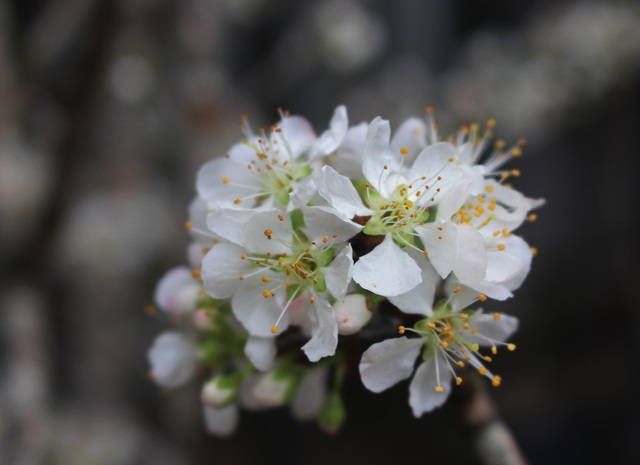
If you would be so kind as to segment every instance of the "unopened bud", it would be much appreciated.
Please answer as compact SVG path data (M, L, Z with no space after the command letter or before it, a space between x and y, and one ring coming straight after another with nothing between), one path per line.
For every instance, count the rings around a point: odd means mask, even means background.
M264 407L278 407L283 405L290 401L295 394L297 383L297 378L291 373L283 371L273 371L263 375L256 384L253 389L253 396L260 405Z
M340 429L346 417L346 413L340 393L334 391L329 396L325 405L318 415L318 426L328 434L336 434Z
M201 399L204 405L218 409L222 408L231 404L235 401L238 389L238 383L234 376L217 376L204 384L201 391Z

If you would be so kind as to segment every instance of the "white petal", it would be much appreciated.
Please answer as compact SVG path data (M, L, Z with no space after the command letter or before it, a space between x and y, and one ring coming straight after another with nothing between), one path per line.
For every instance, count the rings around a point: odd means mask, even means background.
M351 281L353 268L352 248L350 244L347 244L328 266L324 268L324 274L327 287L332 296L338 299L342 299L347 291L348 286Z
M390 169L384 169L385 165L389 167L393 166L394 159L389 151L390 126L388 121L377 117L369 125L366 135L363 162L363 173L365 177L374 188L384 196L387 196L385 187L386 179L390 173Z
M424 343L424 339L420 338L409 339L403 336L398 338L390 339L374 344L363 353L359 368L362 381L366 388L375 393L381 392L410 376L413 370L417 358Z
M233 205L234 200L240 198L257 193L262 183L261 179L257 176L243 164L238 163L231 159L227 158L217 158L203 165L198 172L197 176L196 185L199 194L207 203L211 207L215 207ZM251 199L245 206L251 208L255 202ZM225 183L226 177L230 181Z
M372 314L367 305L366 298L361 294L350 294L345 297L343 301L336 302L333 307L336 320L338 324L338 331L340 335L350 335L357 332L371 320Z
M517 330L519 322L517 318L509 315L501 314L499 319L495 320L493 314L485 314L478 311L469 320L469 324L472 329L477 327L478 331L473 335L470 330L468 333L463 333L465 338L472 343L476 343L482 346L490 346L493 344L488 339L500 342L506 342L512 334Z
M463 181L456 184L449 189L440 199L437 212L437 218L449 221L453 215L463 206L470 194L473 188L473 184L471 182Z
M267 338L254 336L250 336L247 341L244 348L244 353L252 364L260 371L269 371L273 366L277 350L275 340L274 338Z
M353 279L364 288L382 296L394 296L407 292L417 286L421 281L421 271L415 261L393 241L391 234L387 234L383 242L377 246L369 253L358 260L353 269Z
M241 283L240 276L244 275L250 267L248 260L242 260L242 256L247 252L244 249L236 245L227 243L218 243L212 247L203 260L201 272L205 290L210 295L215 298L227 298L232 296Z
M313 419L317 415L324 404L327 396L327 380L328 370L325 366L318 368L312 368L302 380L299 386L296 394L291 404L291 410L294 417L301 421Z
M206 217L211 211L205 200L201 196L196 196L189 205L189 221L192 227L189 230L189 235L201 244L211 245L216 236L208 230L206 223Z
M415 231L419 234L425 248L428 252L428 258L430 262L442 278L446 278L451 272L455 263L458 244L457 237L457 229L453 223L440 219L415 228Z
M341 174L350 178L357 179L363 177L362 161L364 150L365 139L368 127L367 123L363 122L356 126L350 127L342 143L338 148L335 157L330 157L330 164Z
M260 277L253 277L244 280L233 296L231 301L233 313L245 328L251 335L265 337L272 337L276 336L271 332L272 327L276 322L283 308L282 298L276 297L271 297L265 298L262 292L270 287L262 281ZM285 313L282 319L278 325L279 330L282 331L288 327L289 321L289 316ZM273 279L273 275L264 274ZM280 293L284 294L285 290L280 290Z
M312 338L302 348L310 361L315 362L324 357L334 355L337 345L338 340L337 323L331 306L327 300L323 296L316 295L314 303L309 306L308 313L308 317L312 326Z
M429 412L441 406L446 401L450 394L451 390L452 373L447 366L447 360L440 350L437 350L435 355L424 362L417 369L409 388L409 403L412 408L415 417L419 417L424 413ZM436 392L435 388L439 386L443 388L443 392Z
M415 117L406 120L398 127L393 136L390 143L390 149L392 154L396 154L400 153L400 149L404 148L408 149L408 153L405 157L405 163L413 161L421 150L426 144L426 128L424 120Z
M318 193L334 208L347 218L352 218L356 215L364 216L372 214L372 211L365 207L350 179L337 173L334 169L328 166L324 166L320 171L316 171L313 175L315 183L318 189Z
M292 238L292 227L288 215L283 215L280 209L271 209L259 211L226 208L211 213L207 219L208 228L221 237L244 247L248 252L278 254L291 251L283 242L290 243ZM271 239L264 233L271 229Z
M337 211L329 207L316 206L312 207L302 207L307 235L310 241L314 241L321 242L325 236L333 243L342 243L347 241L363 229L363 226L341 216Z
M517 236L513 235L500 241L505 247L503 251L497 250L491 250L488 254L488 263L486 280L493 283L505 285L509 290L515 290L521 285L529 271L532 259L532 254L529 246L524 240Z
M203 407L203 414L205 426L208 432L213 435L224 438L230 436L236 430L239 419L238 407L236 403L220 409L216 409L212 407L206 406Z
M179 293L182 288L192 286L196 284L196 282L188 268L184 267L175 267L165 273L158 283L154 293L154 300L156 305L161 309L170 313L180 313L177 298Z
M151 366L151 371L154 381L160 386L171 389L179 387L186 383L194 374L197 364L195 343L191 338L184 334L176 331L162 333L155 338L152 345L147 352L147 357L148 361Z
M335 110L331 120L329 129L322 134L313 145L310 152L310 158L325 156L335 151L343 140L348 130L348 120L346 106L338 106Z
M290 155L290 160L295 160L311 148L316 139L315 132L310 124L305 118L296 115L283 118L278 125L282 132L272 132L272 141L278 140L277 145L283 145L286 150L281 151L281 155L286 154Z
M440 276L424 255L417 251L410 249L406 251L415 261L421 269L422 282L413 289L403 294L389 297L389 301L403 312L413 314L420 314L429 316L433 314L432 304L435 294L436 286L440 279Z
M464 283L472 283L481 281L485 278L487 271L487 264L488 260L483 237L478 230L467 224L461 224L456 226L457 252L453 270L460 281Z
M451 144L447 142L441 142L429 146L423 149L417 157L410 170L410 180L425 178L428 185L435 185L442 190L439 195L444 194L446 186L448 188L457 178L455 174L454 163L448 160L455 159L456 154L455 147ZM438 175L443 179L436 182Z
M315 183L313 175L308 175L294 185L289 195L290 201L286 211L289 211L307 205L311 200L316 204L323 203L326 201L319 196L317 187Z

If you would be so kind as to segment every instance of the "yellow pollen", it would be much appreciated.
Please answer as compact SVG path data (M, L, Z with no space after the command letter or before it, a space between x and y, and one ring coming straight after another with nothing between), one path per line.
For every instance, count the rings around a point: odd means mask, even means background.
M465 363L464 362L460 360L460 361L457 362L457 363L460 368L464 368L465 367Z
M463 328L466 330L470 329L469 328L469 324L465 322L463 325Z
M493 319L497 321L498 320L501 318L501 314L497 312L496 311L493 315Z
M428 327L432 329L435 329L436 325L434 323L430 322L429 324L428 322Z
M400 334L404 334L405 332L405 327L403 326L399 326L398 329L398 333Z
M516 345L512 343L509 343L507 347L509 351L514 351L516 349Z
M529 220L529 221L533 222L537 220L537 215L535 214L530 214L528 218Z
M270 278L265 276L261 278L263 282L268 283L266 282L270 282Z
M408 153L408 148L406 147L401 147L400 149L400 153L403 155L407 155Z
M518 147L517 147L512 150L512 154L514 157L518 157L522 155L522 150Z
M323 237L322 242L325 243L329 242L328 241L328 236L326 235L324 236Z
M242 200L238 198L234 200L234 204L236 204L236 205L241 203L242 201Z
M507 179L510 175L510 173L505 173L507 172L503 173L502 172L501 177L503 179Z
M462 379L461 377L457 377L456 380L456 385L460 385L462 383Z
M228 177L224 177L223 179L223 183L225 184L229 184L230 180Z
M193 223L189 221L184 224L184 226L187 231L191 230L193 226L192 224Z
M493 380L492 382L492 386L494 387L498 387L501 385L502 379L500 376L496 375Z
M490 362L492 362L492 358L488 356L485 356L483 357L485 361Z
M311 296L309 299L310 304L311 303L314 303L315 299L315 297Z
M436 393L440 393L444 392L444 388L442 386L438 386L434 388Z
M270 291L265 289L262 294L264 298L268 298L272 295Z
M497 348L494 346L492 346L491 351L493 355L496 355L497 353Z
M486 367L483 366L478 370L481 375L485 375L487 371Z
M487 296L483 294L479 294L478 297L479 300L483 302L487 300Z
M451 156L448 160L449 163L453 162L454 160Z
M279 221L284 221L284 216L280 214L278 216Z
M191 274L194 279L201 279L201 271L198 269L193 269Z
M513 169L511 172L512 175L516 177L520 176L521 175L521 171L517 169Z
M272 235L273 233L273 231L269 229L267 229L264 231L264 235L267 236L267 237Z
M462 288L461 287L457 287L452 291L456 294L460 292Z
M487 192L491 193L492 192L494 191L494 186L492 185L487 185L486 188Z
M443 239L443 236L439 235L441 236L438 236L438 239L441 240Z
M271 331L273 334L277 334L278 332L279 331L277 326L275 325L273 325L271 329Z
M428 250L425 249L423 252L424 255L428 255L429 254Z
M505 250L505 245L501 243L499 244L498 244L497 248L499 248L497 249L501 251Z

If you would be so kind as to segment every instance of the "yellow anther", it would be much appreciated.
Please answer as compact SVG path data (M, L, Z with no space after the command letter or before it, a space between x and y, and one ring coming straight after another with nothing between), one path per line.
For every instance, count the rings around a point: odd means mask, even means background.
M478 369L480 370L478 370L481 375L485 375L487 371L486 367L483 366Z
M462 383L462 379L461 377L457 377L456 380L456 385L460 385Z
M457 363L460 368L464 368L465 367L465 363L462 361L458 361Z
M492 358L488 356L484 356L483 359L488 362L492 362Z
M501 314L497 312L496 311L493 315L493 319L497 321L498 320L501 318Z
M224 177L223 179L223 183L225 184L229 184L230 180L228 177Z
M498 387L501 385L502 379L499 375L495 375L493 380L492 382L492 386L494 387Z
M437 178L438 181L442 180L442 178L443 177L439 176Z
M272 235L273 233L273 231L269 229L265 229L267 230L264 230L264 235L268 237Z
M494 237L496 237L500 235L500 231L495 231L493 234Z
M502 233L502 235L506 238L510 237L511 235L511 234L508 230L507 228L503 228Z
M497 122L493 119L489 119L488 121L487 119L486 125L488 128L492 128L495 127L496 123Z
M538 253L538 249L535 247L530 247L530 251L532 255L532 256L536 256Z
M501 243L497 245L498 250L502 251L505 250L505 245Z
M193 278L196 279L201 279L202 275L201 276L201 271L198 269L193 269L191 273Z
M463 328L466 330L470 329L469 328L469 324L465 322L463 325Z
M432 106L426 106L425 109L426 112L431 115L432 114L434 113L434 107Z
M459 293L462 289L461 287L456 287L453 291L454 295L455 294Z
M454 160L453 156L452 158L451 156L448 160L449 163L453 162Z
M448 342L444 341L441 344L442 348L447 349L448 345Z
M529 221L533 222L537 220L537 215L535 214L530 214L528 218Z
M271 331L273 334L277 334L279 330L277 326L275 325L273 325L271 329Z
M284 221L284 216L281 214L279 214L278 217L279 221Z
M494 186L492 185L487 185L486 188L487 192L491 193L492 192L494 191Z
M434 329L436 328L436 326L433 322L429 322L428 325L429 328Z
M403 326L399 326L398 329L398 333L400 334L404 334L405 332L405 327Z
M309 299L310 304L311 303L314 303L315 299L315 297L311 296Z
M388 170L388 165L384 165L383 168L384 170Z
M268 283L266 282L270 282L270 278L266 276L265 276L261 278L263 282Z
M193 226L192 222L189 221L184 224L184 226L187 231L191 230Z
M475 328L472 328L471 332L472 334L476 334L478 332L478 328L477 327L473 327Z
M372 186L368 183L366 183L365 186L366 188L370 188Z
M438 236L438 239L441 240L443 239L443 236L439 235L441 236Z
M442 386L438 386L434 388L436 393L440 393L444 392L444 388Z
M487 296L483 294L479 294L478 297L479 300L483 302L487 300Z
M409 151L407 147L401 147L400 149L400 153L403 155L407 155Z
M497 354L497 348L494 346L492 346L491 349L492 354L495 355Z
M428 250L425 249L423 252L424 255L428 255L429 254Z
M154 304L149 304L147 305L146 305L144 310L147 315L151 315L155 314L157 310Z
M512 343L509 343L507 347L509 351L514 351L516 349L516 345Z
M241 204L242 200L239 198L238 198L234 200L234 204L239 205L237 204Z
M464 313L460 315L460 318L462 319L466 319L470 316L468 314Z
M244 276L242 275L240 275L239 278L239 280L242 280L240 281L244 280Z
M328 241L328 236L326 235L324 235L322 241L323 243L327 243Z
M477 352L479 349L479 345L476 343L474 343L470 348L472 352Z
M262 292L264 298L268 298L272 295L271 291L270 291L266 289Z
M241 258L243 260L245 260L247 258L246 255L241 255L240 259Z
M521 171L517 169L512 169L511 172L512 175L516 177L520 176L521 175Z
M512 150L512 154L514 157L518 157L522 155L522 150L518 147L517 147Z

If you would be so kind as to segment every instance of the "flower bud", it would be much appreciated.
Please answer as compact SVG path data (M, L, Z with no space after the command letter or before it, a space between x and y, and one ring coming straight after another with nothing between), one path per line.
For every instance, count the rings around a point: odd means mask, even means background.
M215 409L219 409L229 405L235 401L238 389L237 377L220 375L212 379L204 384L201 391L201 399L204 404Z
M334 306L334 311L338 326L338 333L341 335L349 335L357 332L371 320L372 312L367 308L366 299L362 294L348 294L342 302L337 302Z
M215 327L212 317L212 309L200 309L195 312L193 316L193 321L196 328L200 330L211 330Z
M340 429L346 417L346 413L341 396L337 391L333 391L329 396L325 405L318 415L318 423L319 427L329 434L336 434Z
M263 375L256 384L253 389L253 395L256 401L265 407L278 407L283 405L290 401L295 394L297 383L297 378L294 374L284 371L273 371Z
M151 375L156 383L160 386L171 389L179 387L187 382L191 377L195 371L197 363L196 352L196 346L193 340L184 334L177 332L165 332L157 336L147 353L147 357L151 368Z

